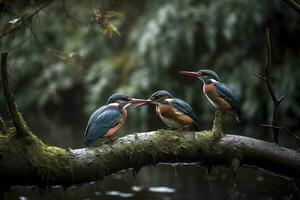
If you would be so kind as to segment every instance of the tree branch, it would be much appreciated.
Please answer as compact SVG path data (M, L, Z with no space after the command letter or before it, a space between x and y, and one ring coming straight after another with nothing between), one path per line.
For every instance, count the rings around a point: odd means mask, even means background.
M23 136L28 136L30 133L29 129L21 114L18 111L14 96L11 93L9 89L9 84L7 72L7 57L8 53L6 52L5 52L1 54L1 71L2 83L3 91L9 110L14 125L17 130L18 135Z
M266 64L265 67L265 75L266 79L267 87L271 96L272 100L274 104L274 105L278 103L276 95L273 88L269 72L271 68L271 64L272 54L271 45L269 29L268 27L265 31L267 44Z
M279 142L279 125L280 109L280 105L282 101L286 96L286 95L281 96L283 97L277 98L271 80L270 74L271 66L272 54L271 45L269 28L266 28L265 33L266 37L267 49L266 58L266 62L264 70L264 74L263 76L259 75L256 74L257 77L265 81L269 92L271 96L273 104L273 108L272 125L268 126L272 128L273 132L274 141L277 145Z
M132 168L137 171L141 168L148 165L154 165L158 163L176 163L183 162L192 163L196 162L204 166L214 166L218 165L230 167L233 163L237 163L242 167L250 167L270 172L275 175L290 179L300 179L300 154L295 151L281 147L275 144L254 139L248 137L233 135L220 135L221 131L216 126L212 130L193 133L194 132L181 132L164 130L133 134L125 136L110 145L105 145L95 148L85 148L81 149L67 150L56 147L45 145L35 138L34 142L28 142L30 136L19 140L10 139L11 135L0 137L0 179L7 181L4 183L11 185L65 185L65 186L84 183L101 179L118 171ZM234 170L236 172L238 164Z
M33 12L30 14L26 14L23 16L18 18L16 22L12 23L10 22L4 25L2 28L0 26L0 36L3 37L19 29L23 24L27 22L27 20L33 17L37 14L42 10L51 4L54 0L51 0L47 2L39 8L38 8ZM10 12L17 16L19 16L18 15L12 12L12 11L8 11Z
M298 0L283 0L285 3L293 9L299 14L300 14L300 3L298 2L296 1Z

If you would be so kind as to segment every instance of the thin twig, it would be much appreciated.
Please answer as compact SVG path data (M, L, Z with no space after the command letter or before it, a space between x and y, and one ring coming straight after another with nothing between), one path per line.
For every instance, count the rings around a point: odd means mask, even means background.
M30 14L27 14L21 17L19 17L20 19L21 24L20 22L20 24L11 28L10 30L3 33L0 33L0 36L3 37L15 31L24 23L30 18L37 14L42 10L52 3L55 0L50 0L39 8L35 10L35 11ZM9 12L13 14L17 16L18 16L17 14L11 11Z
M271 64L272 56L271 43L270 38L269 27L268 29L267 27L265 35L266 33L267 47L267 53L266 60L265 71L265 75L267 86L271 96L272 100L275 106L276 103L277 105L277 101L278 101L272 85L271 79L269 73L269 72L271 68L272 62Z
M279 126L280 109L280 105L287 95L287 94L282 95L280 98L277 98L271 80L270 76L272 53L271 48L271 44L269 28L266 29L267 50L265 69L265 73L264 76L256 75L258 77L265 80L267 85L268 90L271 96L273 104L273 115L272 124L270 125L263 124L262 126L270 128L272 128L273 132L274 141L278 144L279 142L279 130L284 130L295 137L298 141L300 138L289 130L287 127L283 127Z
M300 136L299 136L292 132L289 128L281 126L277 127L274 126L270 124L261 124L261 126L274 129L274 128L280 130L284 131L291 135L298 141L300 141Z
M289 128L285 127L284 130L288 133L295 137L298 141L300 141L300 137L291 131Z
M265 70L266 83L270 94L272 98L273 104L273 118L272 122L273 128L273 132L274 142L278 144L279 142L279 130L280 129L274 128L279 126L279 112L280 102L277 98L273 87L269 73L269 72L271 68L271 61L272 57L271 45L269 28L267 28L266 31L267 49L267 54Z
M266 77L263 76L256 73L255 72L255 76L256 76L261 79L264 80L266 80Z
M280 102L281 102L286 98L287 94L285 94L281 96L278 100Z
M264 71L264 75L261 75L255 74L257 77L265 81L269 92L271 96L273 104L273 115L272 124L270 125L265 125L263 126L269 127L273 129L273 132L274 142L278 144L279 142L279 129L280 131L279 122L279 116L280 112L279 111L281 101L287 96L285 95L278 99L275 93L271 80L270 73L272 62L272 55L271 44L269 28L266 28L265 32L267 45L266 60Z
M280 129L281 130L286 128L287 127L278 126L274 126L270 124L261 124L261 126L269 128L273 128Z
M9 110L14 125L17 131L18 135L23 136L23 137L26 136L30 135L30 132L25 121L22 116L18 111L14 96L12 94L9 89L9 84L7 72L7 57L8 53L6 52L5 52L1 54L1 73L2 81L3 91Z
M299 14L300 14L300 3L298 1L294 0L282 0L293 9Z

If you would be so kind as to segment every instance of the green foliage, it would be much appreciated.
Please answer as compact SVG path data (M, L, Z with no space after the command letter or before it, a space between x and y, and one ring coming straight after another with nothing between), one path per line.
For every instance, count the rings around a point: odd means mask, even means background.
M297 78L300 73L298 68L299 62L299 45L300 20L295 13L282 4L282 1L246 1L216 0L212 1L178 0L170 1L156 0L144 2L136 1L129 3L125 1L116 4L109 2L103 2L101 6L101 13L98 8L93 9L90 2L80 1L75 4L68 0L63 10L60 2L55 2L33 18L31 31L27 25L4 37L3 47L10 49L15 47L11 56L11 69L20 106L30 108L38 105L42 107L50 101L59 106L64 102L74 101L72 96L64 93L74 93L79 84L85 90L78 101L85 102L85 106L81 108L89 112L103 104L108 96L116 91L143 98L148 96L154 91L160 89L170 90L175 95L192 103L197 112L204 118L211 112L210 106L201 94L201 81L189 81L177 73L181 70L198 70L202 68L211 68L218 72L222 80L235 90L241 100L244 111L247 117L260 120L265 117L270 117L269 112L272 108L272 104L268 95L264 83L255 77L253 73L259 73L263 70L265 59L265 41L263 28L266 24L271 26L271 34L273 53L272 75L277 93L287 92L288 97L281 107L283 114L292 114L296 118L300 115L299 98L299 82ZM5 17L6 22L17 17L16 16ZM18 13L20 17L27 13L25 8L23 13ZM94 23L90 23L91 18Z
M99 9L95 9L94 11L94 15L91 20L93 22L99 25L103 34L109 36L110 38L114 35L113 34L121 35L120 34L117 27L112 23L112 20L117 19L121 19L123 16L123 14L119 12L113 11L109 11L103 14L101 13Z

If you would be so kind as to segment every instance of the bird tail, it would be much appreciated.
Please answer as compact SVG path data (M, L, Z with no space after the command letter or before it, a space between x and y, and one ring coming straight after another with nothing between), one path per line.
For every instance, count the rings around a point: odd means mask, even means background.
M93 141L89 140L86 136L84 139L84 143L85 147L89 147L92 142Z

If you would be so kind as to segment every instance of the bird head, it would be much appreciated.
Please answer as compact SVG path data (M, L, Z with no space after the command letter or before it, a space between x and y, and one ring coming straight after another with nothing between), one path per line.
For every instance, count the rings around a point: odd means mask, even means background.
M137 106L138 107L140 107L151 104L159 105L161 104L170 102L173 98L174 100L174 96L167 91L163 90L160 90L156 92L151 95L149 99L141 101L140 102Z
M186 71L180 71L181 74L191 77L199 78L200 79L205 83L216 82L214 81L220 82L220 79L216 72L212 71L214 70L202 69L204 70L199 70L198 72Z
M141 99L138 99L132 98L127 95L123 94L117 94L119 93L115 94L114 94L109 97L106 104L108 105L115 106L121 109L124 109L128 107L129 105L134 104L140 103Z

